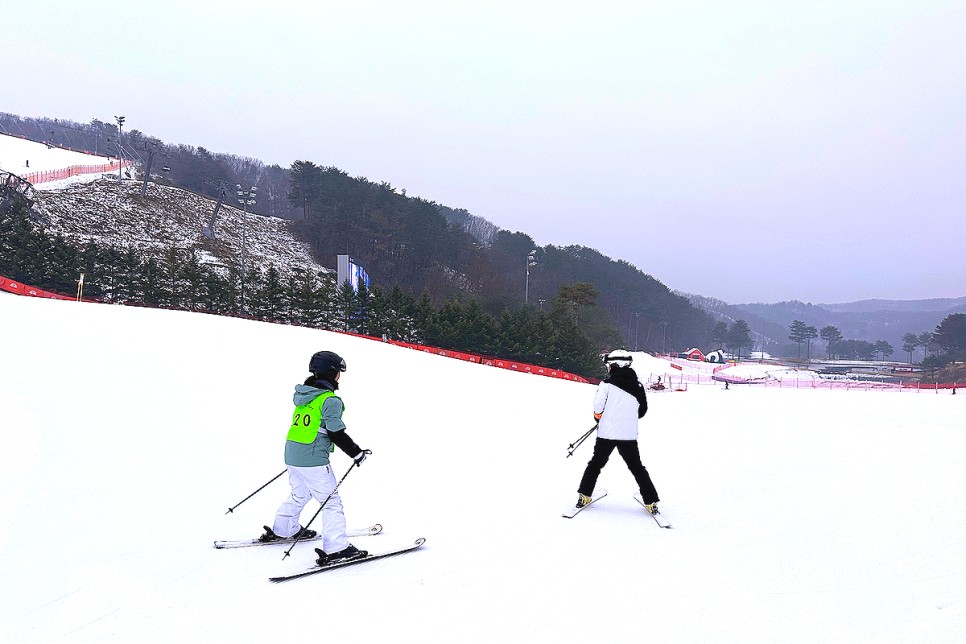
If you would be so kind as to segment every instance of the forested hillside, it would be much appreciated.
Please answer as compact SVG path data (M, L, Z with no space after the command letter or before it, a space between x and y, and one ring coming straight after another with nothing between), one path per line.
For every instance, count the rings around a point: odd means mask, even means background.
M258 198L250 211L290 219L295 236L308 244L318 264L334 269L336 254L349 254L367 269L375 285L387 291L397 287L415 299L426 293L438 308L450 301L478 301L482 310L494 319L527 305L536 312L550 312L552 303L569 307L570 317L582 327L594 351L619 345L661 351L707 344L711 318L660 282L624 261L612 259L595 250L577 245L538 247L526 233L505 231L463 209L409 196L386 183L348 175L337 168L322 166L310 161L295 161L291 168L268 166L254 158L211 152L202 147L166 144L135 129L119 132L117 125L94 120L88 125L53 119L34 119L0 113L0 131L92 153L117 156L119 138L122 156L139 160L141 173L150 170L152 182L176 186L216 198L234 199L234 185L258 188Z
M292 167L292 198L301 206L302 216L294 225L301 238L310 242L319 258L351 253L378 281L415 290L428 290L434 298L446 299L468 295L478 297L491 315L526 304L538 308L558 296L561 286L582 282L591 283L599 294L596 302L606 316L586 323L602 329L596 339L610 343L617 342L660 350L665 347L665 321L668 347L705 342L710 318L655 279L624 261L616 261L593 249L576 245L539 247L526 233L497 230L487 245L455 223L447 221L436 204L398 192L390 186L350 177L335 168L321 168L310 162L298 161ZM605 326L613 326L619 335L603 331ZM575 301L575 307L590 303Z

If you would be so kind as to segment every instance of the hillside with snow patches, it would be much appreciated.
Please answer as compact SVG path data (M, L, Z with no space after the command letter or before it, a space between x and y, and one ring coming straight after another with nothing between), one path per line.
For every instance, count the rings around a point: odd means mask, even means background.
M283 277L308 271L316 273L328 270L314 260L306 244L295 239L286 220L249 213L235 206L235 194L227 196L216 217L214 239L202 232L210 224L216 201L208 197L182 189L149 182L142 197L142 181L124 178L119 182L116 174L97 173L35 184L32 195L35 215L50 233L63 235L69 241L81 245L93 240L122 249L133 248L142 256L160 258L168 248L195 252L201 262L224 274L228 265L239 264L244 240L248 262L265 267L272 263ZM22 176L28 171L53 170L102 162L105 158L56 148L6 135L0 135L0 169ZM29 159L29 169L23 164Z
M223 205L218 215L213 240L202 232L209 223L215 204L214 200L182 189L149 183L146 196L141 196L141 182L99 178L92 182L72 183L62 187L41 190L36 193L34 211L49 230L80 244L93 240L123 249L134 248L143 256L161 257L170 246L182 251L194 250L202 263L223 270L229 265L240 261L243 236L249 262L264 267L273 264L283 276L309 271L317 273L325 269L313 260L307 246L294 238L287 221L279 218L248 214L237 208Z
M566 459L567 446L591 427L594 386L482 366L330 332L193 313L20 297L0 292L0 325L6 340L0 362L0 634L9 642L263 642L268 641L503 642L962 642L966 637L966 472L961 463L966 441L966 396L940 392L812 390L712 384L650 394L650 410L640 424L640 448L674 530L659 530L632 498L634 482L615 453L598 483L610 495L572 520L562 519L592 448L590 441ZM426 545L417 552L277 585L267 578L312 566L315 553L302 543L283 561L283 546L216 551L213 540L257 537L289 490L284 479L271 484L228 515L225 511L280 472L293 386L304 378L309 356L322 348L340 352L349 364L340 388L349 434L373 455L357 470L341 452L333 460L337 476L349 472L341 490L350 526L385 525L382 535L352 539L359 546L377 552L426 537ZM635 363L647 372L654 358L637 353ZM307 521L318 506L313 501L302 516Z

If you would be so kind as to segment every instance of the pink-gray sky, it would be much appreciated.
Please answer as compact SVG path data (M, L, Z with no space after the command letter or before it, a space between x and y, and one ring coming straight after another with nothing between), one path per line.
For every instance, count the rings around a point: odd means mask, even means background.
M936 0L806 2L371 2L241 2L87 3L41 0L17 7L17 19L0 23L0 55L7 71L0 112L84 121L126 115L126 125L171 143L185 143L287 166L297 159L313 160L485 218L501 227L530 233L538 244L581 244L630 262L675 289L736 302L792 300L836 302L870 298L911 299L966 296L966 223L966 3Z

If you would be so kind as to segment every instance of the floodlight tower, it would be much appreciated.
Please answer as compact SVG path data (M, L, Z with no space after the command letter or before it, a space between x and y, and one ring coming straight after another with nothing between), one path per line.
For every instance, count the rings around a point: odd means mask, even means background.
M122 141L122 127L126 117L122 115L120 116L115 116L118 128L118 161L119 165L118 176L118 184L120 184L122 178L121 176L123 163L121 143Z
M243 206L242 237L241 264L241 311L245 312L245 286L246 264L247 240L247 206L256 204L257 189L254 185L248 190L243 190L241 184L236 184L236 194L238 199L238 203Z
M528 254L527 260L526 271L525 300L525 305L529 304L528 303L529 293L529 284L530 268L537 265L535 258L535 254L537 251L537 249L532 249Z

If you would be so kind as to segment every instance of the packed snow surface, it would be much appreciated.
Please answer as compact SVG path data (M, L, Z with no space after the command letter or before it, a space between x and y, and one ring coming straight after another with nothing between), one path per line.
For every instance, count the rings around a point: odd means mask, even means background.
M109 156L100 156L53 146L5 134L0 134L0 169L22 177L35 172L66 169L75 166L101 165L111 163ZM88 181L100 176L100 172L94 174L82 175L36 185L38 189L48 189L65 186L80 181Z
M589 441L566 459L567 446L591 427L594 386L501 370L328 332L199 314L0 296L0 319L6 340L0 365L0 530L0 631L5 642L594 642L961 642L966 640L966 495L966 396L937 393L834 391L707 385L649 395L650 411L641 423L640 448L674 530L659 530L632 498L635 485L615 453L598 483L611 494L572 520L563 519L593 445ZM352 540L375 552L426 537L426 545L414 553L277 585L266 579L313 565L313 545L300 543L284 561L282 546L215 551L213 540L257 537L289 490L283 476L228 515L225 511L280 472L293 386L305 377L309 356L322 348L339 352L349 363L339 392L345 400L348 432L372 456L346 478L342 493L350 526L385 525L384 534ZM339 452L333 459L338 477L349 470L350 459ZM302 518L307 522L318 505L311 502Z

